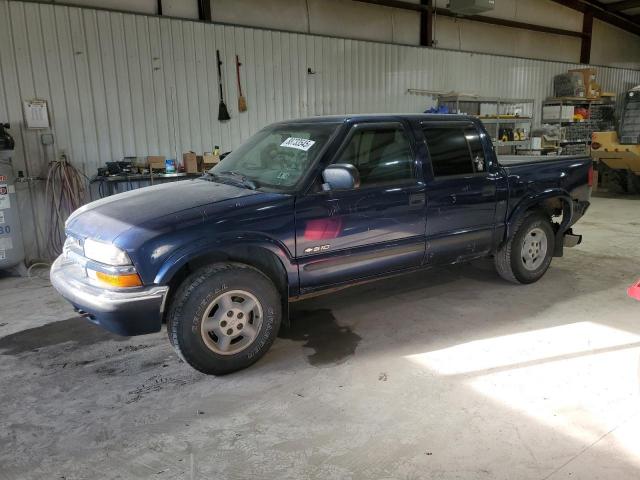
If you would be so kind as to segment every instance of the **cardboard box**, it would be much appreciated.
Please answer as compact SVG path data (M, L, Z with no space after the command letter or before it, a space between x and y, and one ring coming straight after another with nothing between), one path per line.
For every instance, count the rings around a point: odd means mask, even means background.
M165 170L166 165L165 160L166 162L166 157L164 156L148 156L147 158L150 171L151 170Z
M496 103L480 103L480 116L495 116L498 114L497 105Z
M544 149L555 148L559 146L560 139L558 136L550 135L542 135L541 140L541 148Z
M202 157L203 165L203 169L208 169L218 164L220 160L219 155L215 155L209 152L205 152Z
M573 106L567 105L563 105L562 108L561 119L566 120L573 120L575 113L575 107Z
M600 86L596 82L596 78L597 70L593 68L584 68L582 69L573 69L569 70L569 73L574 73L582 75L584 85L586 94L585 93L586 98L598 98L600 93Z
M561 105L546 105L548 106L543 106L543 110L542 121L551 120L556 120L560 118L561 110Z
M191 151L183 154L183 161L184 171L187 173L198 173L199 169L198 168L198 162L196 154Z
M543 117L542 121L553 120L572 120L575 112L574 106L566 105L548 105L543 107Z

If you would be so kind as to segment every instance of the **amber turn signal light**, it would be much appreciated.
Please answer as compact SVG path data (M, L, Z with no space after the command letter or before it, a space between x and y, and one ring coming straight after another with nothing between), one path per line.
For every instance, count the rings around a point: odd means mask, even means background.
M132 274L114 275L101 272L94 272L97 279L111 286L124 288L129 287L135 287L142 286L141 280L138 274Z

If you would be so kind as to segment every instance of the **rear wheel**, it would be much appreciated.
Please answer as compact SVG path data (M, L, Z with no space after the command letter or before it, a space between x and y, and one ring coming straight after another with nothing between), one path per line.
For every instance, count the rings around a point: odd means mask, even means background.
M219 375L229 373L248 367L264 355L274 341L281 322L281 306L279 293L271 280L254 268L238 264L216 264L202 269L189 276L183 283L176 294L168 316L167 329L170 340L180 357L196 369L204 373Z
M500 249L496 254L495 259L496 270L505 279L512 282L525 284L537 281L545 274L551 262L554 244L554 232L549 218L541 212L537 211L527 212L514 226L516 232Z

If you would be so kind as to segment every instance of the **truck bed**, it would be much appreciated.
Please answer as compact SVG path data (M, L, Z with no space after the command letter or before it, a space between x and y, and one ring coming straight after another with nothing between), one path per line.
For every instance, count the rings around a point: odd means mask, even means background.
M499 156L498 161L508 180L509 204L506 213L508 219L514 208L529 197L534 197L546 191L556 191L565 192L571 197L573 201L588 205L591 193L590 181L592 161L590 157L585 155L577 155L575 156ZM574 212L574 217L570 220L570 225L579 219L585 209Z
M537 164L561 161L563 160L572 161L585 159L586 155L569 155L564 156L558 155L548 155L544 156L530 155L497 155L498 163L503 166L523 165L530 164Z

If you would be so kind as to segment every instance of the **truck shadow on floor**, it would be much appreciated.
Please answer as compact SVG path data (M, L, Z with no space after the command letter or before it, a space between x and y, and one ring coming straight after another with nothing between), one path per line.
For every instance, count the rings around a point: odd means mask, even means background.
M36 351L41 348L52 346L71 341L78 346L86 346L110 340L125 341L130 337L124 337L110 333L92 324L87 320L81 317L75 317L54 322L41 326L25 330L0 338L0 353L7 355L18 355L25 352Z
M498 284L505 282L496 275L492 263L485 261L476 261L473 274L468 272L467 264L453 266L442 269L426 271L383 279L346 289L326 296L322 296L301 302L298 306L292 306L290 313L290 326L282 326L278 336L280 338L305 342L303 346L314 351L306 356L312 366L320 366L341 364L354 354L362 338L352 330L351 326L339 325L330 307L342 308L346 304L357 304L369 296L373 298L385 298L411 291L422 291L435 284L439 285L460 280L462 272L475 279ZM402 280L403 277L411 279L407 282Z
M318 366L343 363L349 356L354 355L357 345L363 339L348 327L339 325L330 309L302 310L297 311L292 309L291 313L290 326L283 326L279 333L279 337L296 341L302 341L306 342L303 346L314 350L314 353L308 354L307 358L311 365Z

